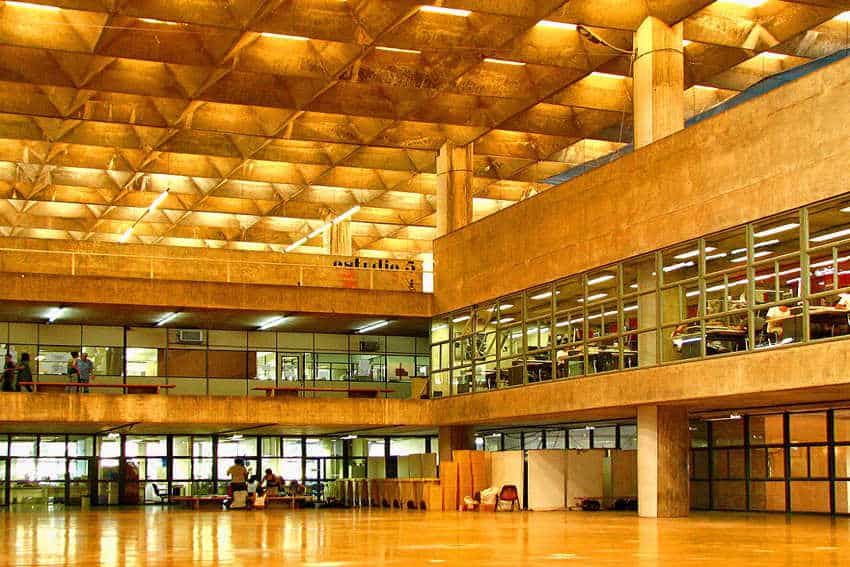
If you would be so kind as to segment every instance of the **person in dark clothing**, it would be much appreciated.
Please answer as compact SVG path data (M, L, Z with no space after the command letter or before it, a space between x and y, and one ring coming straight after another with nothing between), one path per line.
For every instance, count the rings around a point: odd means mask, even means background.
M21 354L20 362L16 368L17 372L17 378L15 384L15 390L19 392L22 391L21 382L32 382L32 374L30 366L30 357L29 353L25 352ZM30 392L34 391L31 385L24 385L23 388Z
M13 391L13 387L16 371L16 365L11 354L7 352L5 359L2 386L2 391Z

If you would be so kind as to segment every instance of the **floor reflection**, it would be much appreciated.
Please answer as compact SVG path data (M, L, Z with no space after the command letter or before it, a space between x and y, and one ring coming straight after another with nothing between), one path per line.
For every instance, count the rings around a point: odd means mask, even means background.
M845 565L850 552L850 518L745 514L701 513L686 519L664 520L639 519L633 514L609 513L432 513L375 510L349 511L331 510L199 511L149 507L136 509L59 511L0 511L0 565L84 565L167 566L237 564L278 564L322 567L346 566L473 565L515 566L556 564L565 561L580 561L584 564L653 567L675 564L761 567L780 564L788 567L816 564L823 567Z

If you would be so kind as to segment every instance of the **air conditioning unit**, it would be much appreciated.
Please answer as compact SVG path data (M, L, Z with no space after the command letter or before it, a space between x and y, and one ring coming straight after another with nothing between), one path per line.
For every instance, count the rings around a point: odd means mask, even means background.
M360 340L360 352L380 352L380 343L377 341L370 341Z
M204 330L181 329L177 331L177 340L179 343L192 344L202 344L204 341Z

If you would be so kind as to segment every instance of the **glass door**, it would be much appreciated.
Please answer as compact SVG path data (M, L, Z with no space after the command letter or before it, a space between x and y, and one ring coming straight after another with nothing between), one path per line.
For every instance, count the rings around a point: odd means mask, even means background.
M315 363L313 353L309 352L286 352L280 354L280 366L281 370L280 379L280 385L303 385L314 380L315 368L314 370Z
M8 504L7 494L8 490L7 475L7 459L3 458L0 458L0 506L4 506Z

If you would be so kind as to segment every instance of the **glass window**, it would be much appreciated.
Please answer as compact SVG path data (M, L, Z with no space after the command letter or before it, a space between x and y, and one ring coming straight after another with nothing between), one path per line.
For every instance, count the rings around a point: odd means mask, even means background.
M91 346L87 347L83 347L82 351L86 352L93 365L93 371L96 376L122 376L124 369L124 349L120 347L106 347Z
M255 372L250 377L254 379L268 381L274 381L276 378L276 360L277 356L276 352L264 351L254 352L253 356L255 360Z
M566 449L566 434L564 430L545 430L546 448L549 449Z
M125 455L128 457L150 457L152 456L163 457L167 455L167 440L165 436L127 436L125 444Z
M414 454L424 454L426 443L424 438L398 438L392 437L390 440L390 455L395 456L402 456Z
M743 418L729 419L711 421L713 446L717 447L730 446L742 446L744 443L743 426Z
M150 348L127 348L127 376L159 376L159 353L160 349Z
M64 436L48 436L42 435L39 440L39 455L42 457L65 457L66 453L66 445Z
M568 449L590 449L590 430L587 428L581 428L579 429L572 429L568 430Z
M85 457L94 455L94 440L93 436L77 436L71 435L68 439L68 457Z
M518 450L522 449L522 435L519 433L503 433L503 450L507 451L514 450Z
M850 410L834 410L834 437L836 442L850 442ZM0 443L2 443L2 439L0 439Z
M489 451L502 451L502 435L499 433L492 433L485 436L484 441L484 450Z
M818 413L796 413L790 415L790 443L801 443L826 442L826 414L822 412Z
M624 450L637 450L637 429L636 425L620 425L620 448Z
M14 456L19 456L23 457L34 456L36 455L36 436L18 435L13 435L11 439L9 455Z
M321 380L344 381L348 380L349 364L348 355L340 353L338 354L333 354L319 353L317 365L318 367L316 380Z
M386 367L386 358L384 354L353 354L351 357L351 379L361 381L385 381L387 376Z
M662 252L662 281L664 285L683 281L697 276L699 271L699 245L698 241L694 241L680 245Z
M780 414L772 415L757 415L749 417L750 445L763 445L782 444L784 436L783 429L783 416Z
M539 432L525 432L523 442L524 440L524 450L536 450L544 448L543 441L543 431Z
M607 426L605 427L595 427L593 430L593 448L616 448L616 426Z
M60 376L68 376L68 364L71 357L70 352L78 349L72 349L64 347L40 346L37 359L39 363L38 369L41 375Z
M623 295L642 294L655 291L657 286L656 259L655 254L649 254L641 257L629 260L623 263ZM644 326L654 326L654 322L653 324Z

